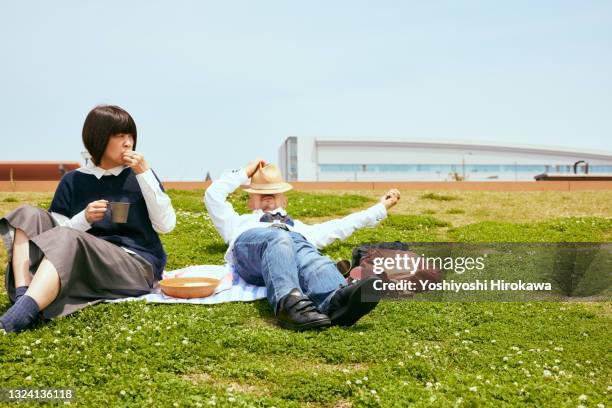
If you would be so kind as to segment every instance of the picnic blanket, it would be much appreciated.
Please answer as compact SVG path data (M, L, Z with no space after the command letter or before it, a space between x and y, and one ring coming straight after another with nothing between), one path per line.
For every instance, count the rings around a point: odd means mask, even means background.
M187 299L170 297L161 292L159 286L151 293L137 297L133 297L115 300L110 302L137 301L144 301L152 303L178 303L201 304L214 304L238 301L252 301L264 298L266 297L266 288L249 284L245 281L235 272L230 265L196 265L172 271L165 271L162 276L164 279L169 278L206 277L222 279L214 294L208 297Z

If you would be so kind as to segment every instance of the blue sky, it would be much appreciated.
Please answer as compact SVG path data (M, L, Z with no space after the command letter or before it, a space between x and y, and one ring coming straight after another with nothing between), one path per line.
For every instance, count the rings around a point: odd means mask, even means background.
M0 1L0 160L79 160L82 148L80 133L85 114L94 106L105 102L120 105L133 114L139 130L139 148L163 180L200 180L209 170L215 178L223 169L238 167L256 155L276 162L278 145L288 136L365 137L369 136L418 139L475 140L612 150L612 1L308 1L56 1Z

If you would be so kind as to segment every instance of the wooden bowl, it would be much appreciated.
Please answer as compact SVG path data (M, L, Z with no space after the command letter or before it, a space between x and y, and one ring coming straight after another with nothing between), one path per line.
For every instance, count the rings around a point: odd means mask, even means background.
M177 278L163 279L160 283L160 287L163 293L169 296L177 298L186 298L184 299L206 297L212 295L220 282L219 279L200 277L202 278L193 278Z

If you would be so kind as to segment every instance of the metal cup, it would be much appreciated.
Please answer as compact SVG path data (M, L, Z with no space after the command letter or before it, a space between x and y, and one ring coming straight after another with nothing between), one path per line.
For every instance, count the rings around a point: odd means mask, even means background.
M111 202L110 205L111 215L111 219L113 223L126 223L128 218L130 203L122 202Z

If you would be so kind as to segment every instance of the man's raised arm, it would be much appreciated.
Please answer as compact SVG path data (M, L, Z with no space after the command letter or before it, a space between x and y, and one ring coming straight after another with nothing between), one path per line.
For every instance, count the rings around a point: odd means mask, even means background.
M204 202L213 223L218 232L226 243L231 242L234 222L239 216L231 204L227 201L227 197L242 184L245 184L248 180L245 169L238 169L223 173L220 178L214 181L207 189L204 196Z
M396 189L391 189L381 199L379 203L365 210L354 213L342 218L328 221L318 224L307 226L309 238L317 248L322 248L339 239L343 240L349 237L352 233L358 229L366 227L372 227L376 225L387 216L387 210L394 206L400 200L400 192Z
M261 163L265 165L265 161L258 159L250 162L243 168L230 171L223 173L219 179L214 181L208 188L205 193L204 202L210 217L215 227L225 242L229 243L233 237L234 224L239 215L234 209L232 205L227 201L227 197L241 185L246 184Z

